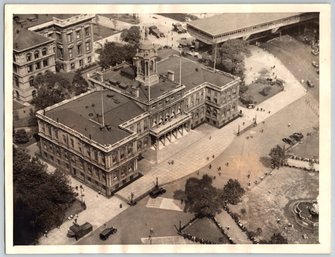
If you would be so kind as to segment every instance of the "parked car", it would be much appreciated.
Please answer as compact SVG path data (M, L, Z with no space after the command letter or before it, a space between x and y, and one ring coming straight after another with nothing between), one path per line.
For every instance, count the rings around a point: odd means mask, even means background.
M297 135L296 135L293 134L288 137L291 139L297 141L301 141L301 138Z
M291 135L294 135L300 138L301 139L304 137L302 133L298 132L296 132Z
M77 224L72 225L69 229L67 233L68 238L69 237L73 237L77 240L81 238L93 230L93 226L89 223L87 222L81 225Z
M151 190L150 194L149 192L150 197L155 198L159 196L160 195L164 194L166 191L166 189L162 187L156 186Z
M313 88L314 88L314 84L309 80L306 81L308 87Z
M290 145L294 145L295 143L296 142L291 139L287 138L283 138L282 140L285 144L286 143Z
M103 240L107 240L109 236L116 233L117 231L117 229L116 228L112 226L112 227L107 228L102 231L99 235L100 239Z
M312 62L313 67L318 68L319 66L319 64L315 61Z

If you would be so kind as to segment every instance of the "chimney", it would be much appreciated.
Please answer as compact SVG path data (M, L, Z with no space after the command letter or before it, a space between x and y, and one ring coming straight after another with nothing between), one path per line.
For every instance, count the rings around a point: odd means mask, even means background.
M169 80L174 81L174 71L170 70L167 71L167 76Z

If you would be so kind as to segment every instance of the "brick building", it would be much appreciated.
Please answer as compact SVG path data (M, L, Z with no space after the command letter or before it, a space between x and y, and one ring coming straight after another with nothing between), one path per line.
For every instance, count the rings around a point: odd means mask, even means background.
M176 140L201 123L207 122L219 128L238 117L238 110L237 105L240 79L229 74L212 70L186 58L171 56L157 63L157 53L152 44L146 39L141 41L133 66L126 65L100 73L90 79L93 84L99 89L60 103L42 110L37 113L41 143L41 149L42 157L58 167L67 171L82 182L107 196L111 196L116 191L140 176L140 172L137 168L137 163L144 151L151 147L157 151L171 141Z
M15 28L13 34L13 92L16 99L26 102L32 100L36 94L36 90L33 86L33 82L36 75L45 73L47 71L55 72L55 55L54 51L55 45L53 39L46 38L33 32L23 29Z

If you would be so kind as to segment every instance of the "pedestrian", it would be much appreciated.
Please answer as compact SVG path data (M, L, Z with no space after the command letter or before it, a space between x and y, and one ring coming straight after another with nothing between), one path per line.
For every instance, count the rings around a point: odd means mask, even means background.
M288 124L288 127L292 126L291 125L290 121Z
M214 153L212 157L214 160L215 156Z
M209 159L209 157L207 157L207 162Z
M228 231L230 228L229 224L226 228L227 228Z
M122 203L120 203L119 207L122 208Z
M45 230L45 234L44 234L47 239L48 236L48 232L49 231Z
M212 167L211 163L209 166L209 169L213 168Z

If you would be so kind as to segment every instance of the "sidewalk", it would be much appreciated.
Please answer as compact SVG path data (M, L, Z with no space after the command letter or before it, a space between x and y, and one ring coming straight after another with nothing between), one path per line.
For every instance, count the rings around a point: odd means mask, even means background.
M227 235L237 244L252 244L252 243L248 238L245 232L242 231L235 222L229 214L224 210L222 210L222 212L216 216L217 221L219 222L223 229L226 235ZM227 229L227 226L229 226L229 229Z

